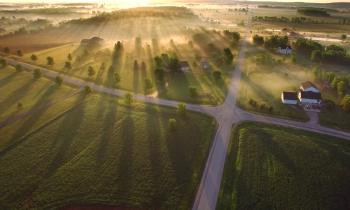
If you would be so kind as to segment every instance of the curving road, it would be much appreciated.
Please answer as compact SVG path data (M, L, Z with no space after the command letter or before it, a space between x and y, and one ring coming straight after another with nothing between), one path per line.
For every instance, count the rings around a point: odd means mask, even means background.
M193 206L192 210L211 210L215 209L216 204L221 182L227 150L233 125L243 121L252 121L278 125L315 132L350 140L350 133L345 132L321 126L316 122L300 122L266 116L250 113L240 109L236 105L236 98L239 87L241 75L241 70L243 66L247 41L245 39L241 44L241 49L238 58L238 62L235 70L232 74L232 81L229 87L228 94L223 104L215 107L202 105L190 104L186 104L187 109L192 111L199 112L209 115L215 118L218 124L218 128L211 148L209 154L202 177ZM15 65L19 64L28 70L40 69L43 75L50 78L54 78L58 75L62 77L65 83L80 88L88 86L95 92L121 97L130 92L118 89L110 88L87 81L71 76L67 75L45 68L15 60L7 57L2 57L11 65ZM181 102L177 101L158 98L137 94L133 98L136 100L157 105L175 107ZM249 36L248 31L245 37Z

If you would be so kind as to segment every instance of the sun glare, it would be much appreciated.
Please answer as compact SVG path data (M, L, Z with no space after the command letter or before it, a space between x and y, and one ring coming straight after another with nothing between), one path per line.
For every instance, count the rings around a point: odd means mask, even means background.
M100 1L100 3L104 3L115 4L121 7L129 8L132 7L146 6L149 5L150 1L151 0L121 0L113 1L109 0L105 1L101 0L103 1Z

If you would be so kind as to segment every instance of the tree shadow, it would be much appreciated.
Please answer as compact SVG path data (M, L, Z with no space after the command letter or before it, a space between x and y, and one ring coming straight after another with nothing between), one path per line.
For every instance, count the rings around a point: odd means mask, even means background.
M150 161L152 170L151 169L152 175L152 189L155 193L152 198L152 205L156 207L160 206L162 201L166 200L165 196L166 194L167 186L164 186L161 184L162 180L160 179L164 177L163 171L165 167L164 158L161 151L161 133L157 132L153 132L154 129L161 130L162 125L160 121L161 117L161 114L158 107L153 105L146 104L145 111L147 113L145 122L147 131L146 132L146 140L148 140Z
M3 107L8 105L12 105L22 97L29 91L31 86L33 85L35 81L34 79L30 79L21 87L12 92L11 94L0 103L0 107ZM6 108L2 109L1 108L0 115L4 113L6 110Z
M252 132L258 137L257 141L261 141L264 148L269 154L273 155L276 160L277 160L290 171L294 173L297 172L297 168L294 162L285 152L281 146L274 141L274 137L270 134L260 129L254 129L253 127Z
M49 177L56 172L57 169L68 159L68 155L71 151L71 146L76 136L83 121L84 117L84 113L85 103L82 103L69 113L65 115L60 126L57 131L56 136L53 141L53 145L51 146L52 150L51 152L53 156L53 158L48 165L45 173L43 177Z
M103 134L102 134L100 139L99 140L99 144L97 145L96 158L97 164L98 166L102 166L103 162L106 160L107 154L108 149L113 136L113 132L115 131L115 127L117 110L117 104L116 104L111 101L107 101L102 96L98 105L99 109L100 109L97 116L102 118L96 120L103 122L102 128L103 130Z
M122 122L121 127L120 140L121 138L120 147L120 152L119 157L118 164L116 168L116 177L115 181L118 183L116 185L118 186L116 190L121 197L125 199L129 198L130 188L131 190L131 185L133 177L133 147L135 139L134 133L136 128L135 127L134 122L129 112Z
M13 80L16 75L18 75L17 72L12 72L12 73L8 75L0 80L0 88L7 85L7 84Z

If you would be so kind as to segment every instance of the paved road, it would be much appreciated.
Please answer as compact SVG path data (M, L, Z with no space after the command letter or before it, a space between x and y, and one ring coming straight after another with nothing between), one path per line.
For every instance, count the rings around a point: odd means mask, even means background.
M187 108L192 111L199 112L212 116L217 120L218 125L218 129L213 142L206 164L192 210L211 210L215 209L216 204L221 182L228 146L231 136L232 125L244 121L251 121L279 125L293 128L306 130L350 140L350 133L345 132L321 126L317 122L306 123L260 115L246 112L236 106L236 98L239 87L246 47L246 41L242 41L241 48L238 58L238 62L235 70L232 74L232 80L225 102L221 105L215 107L202 105L190 104L186 104ZM89 85L93 91L120 97L124 96L128 91L110 88L80 79L72 76L61 74L52 70L34 65L18 61L10 58L4 57L10 65L20 64L25 68L29 70L40 69L43 75L50 78L54 78L59 75L63 78L64 83L81 88ZM165 106L176 107L180 102L178 101L162 99L144 95L136 94L133 99L140 101L153 104ZM247 37L250 35L247 33Z

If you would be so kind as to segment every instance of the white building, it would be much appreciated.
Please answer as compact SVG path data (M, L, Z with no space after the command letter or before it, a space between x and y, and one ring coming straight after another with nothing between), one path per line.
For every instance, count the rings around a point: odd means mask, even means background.
M292 105L296 105L298 102L298 96L297 92L288 92L284 91L283 93L282 91L281 97L282 103L285 104Z
M306 82L301 83L300 89L301 91L305 91L305 92L309 91L317 93L320 93L319 89L311 82L310 81L306 81Z
M278 47L276 51L281 54L286 55L290 55L292 53L292 49L291 46L286 46L288 47Z
M181 61L180 63L180 67L181 71L185 72L189 72L190 70L190 66L188 62L186 61Z
M301 104L321 104L322 100L321 94L320 92L304 91L301 90L298 95L298 98Z

